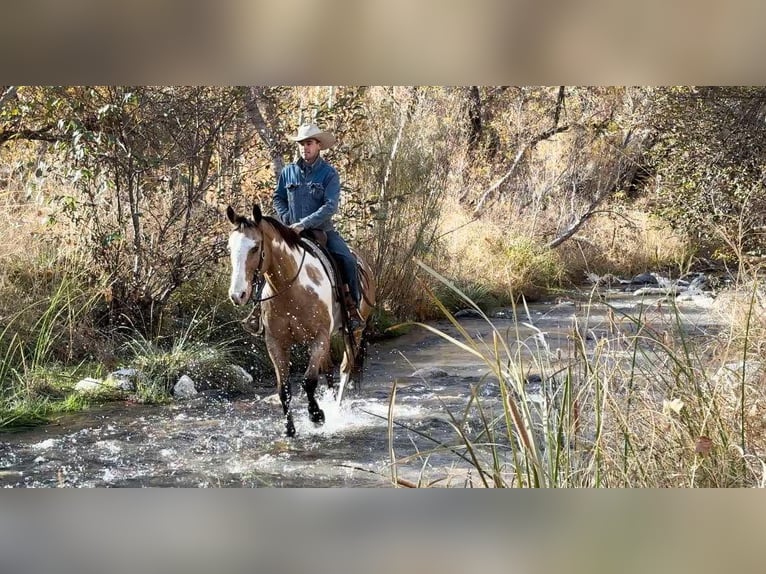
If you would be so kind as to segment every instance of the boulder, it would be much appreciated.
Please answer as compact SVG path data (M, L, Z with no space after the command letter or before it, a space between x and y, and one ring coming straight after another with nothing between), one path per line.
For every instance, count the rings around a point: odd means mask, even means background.
M103 381L93 378L87 377L75 383L74 391L83 395L94 395L103 393L108 388Z
M656 276L650 273L643 273L634 276L631 281L631 284L636 285L657 285L658 281Z
M185 400L190 399L196 396L198 391L197 390L194 382L188 375L182 375L173 388L173 395L178 400Z
M142 378L143 374L136 369L130 368L124 368L112 372L107 376L106 383L122 391L130 393L136 390L138 380Z
M231 365L230 368L233 374L237 376L240 380L242 382L250 385L253 381L253 376L242 367L238 365Z
M467 309L462 309L454 313L454 318L482 318L481 313L475 309L471 308L465 308Z

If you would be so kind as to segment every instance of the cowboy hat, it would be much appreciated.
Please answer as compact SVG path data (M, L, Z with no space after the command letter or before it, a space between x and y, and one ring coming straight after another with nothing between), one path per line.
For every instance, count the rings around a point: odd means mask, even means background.
M299 127L296 136L288 136L289 139L293 141L300 142L309 139L316 139L319 143L322 149L330 149L336 142L336 138L331 132L320 130L316 124L312 123L308 124L304 124Z

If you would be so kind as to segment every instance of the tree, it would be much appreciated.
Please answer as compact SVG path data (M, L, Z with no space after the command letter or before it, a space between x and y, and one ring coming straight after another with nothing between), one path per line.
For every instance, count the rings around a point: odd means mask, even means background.
M239 96L233 89L202 87L180 88L172 87L105 87L85 89L86 97L70 102L71 117L57 123L67 138L65 145L72 167L71 174L77 193L58 197L63 212L85 232L83 239L98 270L112 279L112 318L126 317L135 325L149 330L154 328L161 309L175 290L223 255L225 248L218 232L218 204L225 200L232 173L231 167L241 153L243 132L235 127L242 119Z
M655 210L698 242L702 250L728 257L746 252L762 254L766 246L761 230L766 222L766 193L763 167L766 163L766 131L762 128L766 115L766 87L676 87L653 90L652 122L659 135L658 144L652 155L654 167L660 179Z

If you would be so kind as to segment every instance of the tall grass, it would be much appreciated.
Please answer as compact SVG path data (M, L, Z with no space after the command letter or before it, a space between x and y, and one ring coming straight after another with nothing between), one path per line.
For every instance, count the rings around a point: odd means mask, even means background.
M70 385L73 374L77 369L77 365L69 364L66 359L73 356L81 323L101 300L99 292L89 287L82 274L72 269L53 279L52 290L49 295L29 303L3 318L0 340L0 427L44 421L49 413L76 407L76 402L64 401L54 405L51 400L58 387Z
M750 339L752 331L745 326L744 335L735 340L733 328L724 326L720 331L695 329L673 301L649 301L630 314L593 297L582 305L603 310L603 320L587 315L573 321L566 343L559 349L553 349L548 334L535 327L523 303L516 307L516 333L502 334L478 306L447 279L421 262L423 270L453 291L486 320L492 331L488 341L475 340L438 299L434 300L459 334L458 338L427 324L419 324L484 363L490 374L476 386L461 413L448 412L454 431L454 441L391 462L397 466L438 453L453 453L458 464L477 476L481 485L496 487L737 487L763 484L766 465L766 395L762 365L751 360L756 341ZM491 380L497 381L498 396L487 397L480 389ZM762 314L751 296L748 321ZM536 373L539 386L533 393L528 374ZM519 324L531 335L522 335Z

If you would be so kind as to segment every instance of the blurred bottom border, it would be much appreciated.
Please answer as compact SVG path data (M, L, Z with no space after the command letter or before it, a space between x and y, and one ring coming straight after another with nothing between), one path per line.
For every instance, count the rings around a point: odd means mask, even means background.
M555 568L596 572L656 571L678 569L701 572L758 571L765 519L758 491L728 490L431 491L325 489L199 491L150 489L146 490L34 491L4 491L0 504L0 571L16 573L55 571L60 573L184 571L188 573L216 571L271 572L329 571L338 572L462 572L501 568L505 572L551 572Z

